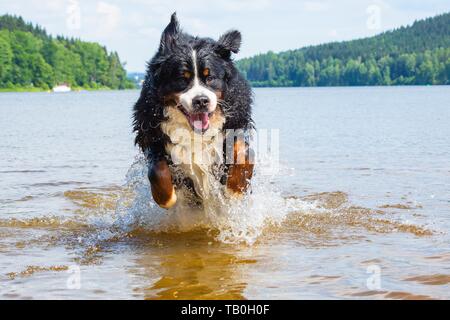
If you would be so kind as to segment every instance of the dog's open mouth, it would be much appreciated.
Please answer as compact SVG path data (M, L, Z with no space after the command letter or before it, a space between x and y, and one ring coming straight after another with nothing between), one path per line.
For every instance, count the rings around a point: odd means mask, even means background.
M205 132L209 129L210 125L210 119L213 113L201 112L203 113L189 113L182 107L180 107L180 109L186 117L189 123L195 132L196 131Z

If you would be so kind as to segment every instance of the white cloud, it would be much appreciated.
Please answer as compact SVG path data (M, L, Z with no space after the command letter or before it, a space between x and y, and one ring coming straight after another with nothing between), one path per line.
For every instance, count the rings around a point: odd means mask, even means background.
M329 4L326 3L322 1L323 2L317 1L306 1L302 3L302 5L303 9L308 12L322 12L327 10L330 8Z
M149 27L144 27L139 29L138 30L139 34L143 36L151 38L158 37L160 36L161 32L161 31L155 28Z
M66 5L66 1L56 0L42 0L44 1L36 0L32 0L32 5L46 8L48 10L56 11L63 10Z
M121 11L119 7L115 5L105 2L101 1L97 3L96 11L99 15L100 20L99 23L99 27L101 27L97 30L98 34L107 35L113 32L118 26L120 22L121 15Z
M272 5L271 0L228 0L226 1L221 1L219 2L219 6L226 10L231 11L252 11L265 9L270 6Z
M338 35L338 31L336 29L332 29L332 31L331 29L328 35L333 38L336 38Z
M186 28L188 30L191 32L196 33L204 33L206 29L207 31L208 25L200 19L196 18L187 18L183 20L182 23Z

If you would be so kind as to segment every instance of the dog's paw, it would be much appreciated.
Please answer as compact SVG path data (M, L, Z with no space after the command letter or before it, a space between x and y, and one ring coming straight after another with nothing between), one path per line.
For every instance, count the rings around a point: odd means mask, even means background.
M225 194L226 198L230 199L241 200L244 198L245 192L239 191L234 190L227 187L226 189L225 187Z
M227 189L228 193L236 197L242 198L247 191L250 186L250 180L252 179L254 168L253 157L249 156L250 151L247 145L243 142L238 141L234 145L234 163L230 165L228 169L227 180Z
M170 170L166 161L162 160L153 164L149 173L149 178L151 185L151 189L153 198L156 203L161 207L165 209L170 209L175 205L177 201L177 197L175 189L172 182L172 178Z
M165 209L169 209L171 208L176 204L177 200L177 196L174 187L172 191L170 194L169 198L164 202L163 201L157 202L160 207Z

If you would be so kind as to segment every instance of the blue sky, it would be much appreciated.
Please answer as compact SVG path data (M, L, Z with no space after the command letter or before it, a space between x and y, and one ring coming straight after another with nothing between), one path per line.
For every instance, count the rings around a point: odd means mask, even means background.
M0 0L0 14L9 13L23 16L26 20L41 24L51 33L79 37L84 40L100 42L112 50L116 50L127 65L128 71L143 71L146 63L156 51L162 29L167 25L171 12L177 11L183 30L193 34L218 38L224 31L234 28L242 32L244 41L241 52L237 57L245 57L271 50L276 52L305 46L333 41L346 40L374 35L383 31L409 24L415 20L450 11L450 0L343 0L339 1L327 0L208 0L25 0Z

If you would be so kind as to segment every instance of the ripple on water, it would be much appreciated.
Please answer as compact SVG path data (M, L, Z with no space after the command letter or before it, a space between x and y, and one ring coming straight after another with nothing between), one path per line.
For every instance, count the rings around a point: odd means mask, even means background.
M28 266L25 270L18 272L11 272L6 275L12 280L16 279L18 277L27 277L31 276L36 273L41 272L57 272L66 271L70 268L67 266L51 266L47 267L37 266Z
M300 233L307 232L319 235L326 235L337 228L360 227L375 233L406 232L419 236L430 236L433 232L423 227L389 219L387 212L354 206L349 203L347 194L343 192L334 192L320 193L299 197L282 197L268 178L257 174L253 184L253 192L241 201L218 198L217 204L210 204L198 210L180 204L167 212L159 208L151 201L150 188L147 177L147 166L144 159L138 159L129 170L125 187L125 196L120 199L116 213L118 218L115 224L127 231L138 228L154 232L182 232L199 229L214 230L216 240L227 243L241 243L254 244L264 233L272 233L295 232Z
M450 283L450 275L444 274L435 274L431 275L426 275L410 277L403 280L406 281L411 281L416 282L427 285L446 285Z
M378 299L381 298L397 300L433 300L433 297L426 295L420 295L407 292L399 291L386 291L368 290L370 291L365 291L357 292L350 295L353 297L362 297L360 298L374 297Z
M393 220L389 214L384 211L355 206L350 203L347 194L339 191L310 194L302 197L295 196L283 197L265 177L254 180L252 194L240 201L219 197L217 203L212 203L202 208L193 208L181 202L175 208L168 211L161 209L152 202L149 183L147 177L147 166L144 157L139 157L129 170L126 183L123 187L113 186L97 189L80 188L64 192L64 197L72 202L78 209L73 210L76 215L72 218L63 218L55 216L27 219L0 219L0 227L61 229L78 231L83 230L87 242L106 241L110 239L137 237L147 234L151 236L164 233L173 234L194 231L206 233L216 241L227 243L241 243L252 244L261 239L266 240L280 234L296 234L299 238L313 236L319 240L330 239L356 239L364 237L365 233L357 231L361 229L374 233L383 233L402 232L422 236L433 235L432 231L420 226ZM352 236L351 229L355 230Z
M119 197L120 187L111 187L109 188L105 188L101 190L95 190L94 192L88 189L83 189L71 190L64 192L64 196L79 206L86 208L94 209L101 210L99 209L111 210L115 209Z

